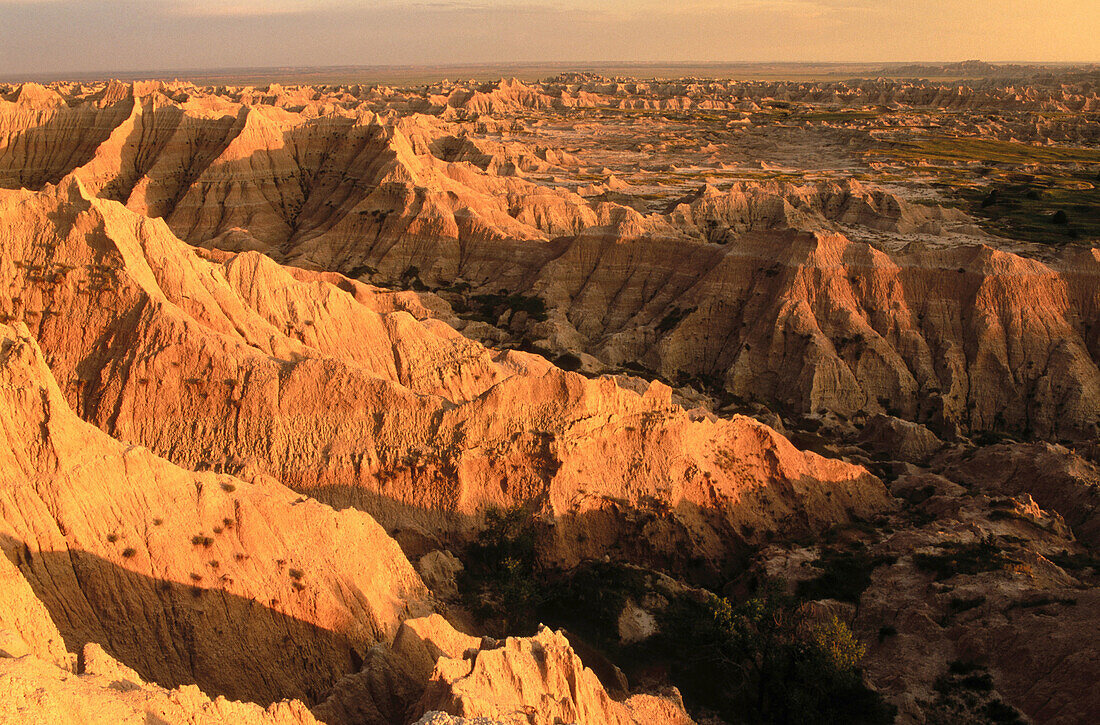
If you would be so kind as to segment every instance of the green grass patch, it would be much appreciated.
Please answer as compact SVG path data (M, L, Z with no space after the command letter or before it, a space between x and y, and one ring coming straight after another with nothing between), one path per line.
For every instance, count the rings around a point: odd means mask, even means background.
M1020 164L1043 163L1100 163L1100 149L1041 146L1005 141L963 137L930 136L924 139L896 142L892 149L872 152L907 160L937 160L957 162L977 161Z
M1064 176L1038 175L1022 177L1015 175L1010 181L996 182L987 187L959 188L956 193L964 201L963 208L978 219L987 230L1000 236L1046 244L1089 243L1100 239L1100 183L1090 174L1069 174Z

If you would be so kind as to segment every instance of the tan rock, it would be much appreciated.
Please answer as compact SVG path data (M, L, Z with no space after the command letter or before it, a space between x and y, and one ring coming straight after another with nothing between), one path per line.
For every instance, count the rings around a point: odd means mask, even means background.
M77 723L88 725L147 725L152 722L180 725L317 725L317 721L300 701L281 701L266 708L250 703L233 702L220 697L213 701L192 685L170 690L129 678L120 679L115 675L128 669L116 662L112 666L101 650L97 656L97 671L77 675L29 655L18 659L0 659L0 723L20 724Z
M184 471L140 448L124 446L73 415L27 331L0 327L0 424L8 432L0 451L0 546L47 609L71 648L97 642L145 679L170 686L198 681L211 692L269 702L290 695L315 699L352 666L358 653L392 637L403 617L427 611L426 590L394 542L365 513L339 512L301 497L272 481L249 483L225 475ZM45 622L26 624L36 611L35 603L19 602L19 580L3 591L16 593L15 626L40 654L56 658L57 644Z
M187 468L217 468L258 480L266 475L333 505L367 510L388 528L422 529L436 536L466 536L486 509L535 502L555 525L545 545L545 558L569 565L620 546L627 558L667 565L697 557L719 570L749 528L757 532L815 530L889 505L882 483L859 467L801 452L774 431L748 418L714 419L680 409L666 386L653 384L637 395L608 378L592 380L554 368L541 357L510 351L496 354L432 319L417 320L415 307L343 278L282 268L257 253L196 255L159 221L140 218L115 203L92 198L76 178L44 193L0 192L0 221L14 261L0 269L12 292L0 296L0 309L27 321L75 411L124 442L144 446ZM655 505L669 515L636 517L628 511ZM103 356L98 340L112 340L111 354ZM48 269L47 279L20 270ZM65 309L64 325L53 311Z
M562 634L543 628L532 638L508 638L498 649L481 649L466 659L441 658L437 663L418 706L421 712L437 710L464 717L485 717L507 723L549 725L555 722L600 723L692 723L678 702L641 694L618 703L610 698L593 672L583 666Z
M417 569L428 588L438 596L444 599L455 599L458 595L458 588L456 578L464 569L463 564L449 551L434 550L421 557L417 563Z

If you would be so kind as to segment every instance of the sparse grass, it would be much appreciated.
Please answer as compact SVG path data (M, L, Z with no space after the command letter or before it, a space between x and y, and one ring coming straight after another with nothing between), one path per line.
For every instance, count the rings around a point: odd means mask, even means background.
M1100 150L1063 147L1035 146L1023 143L966 137L931 136L920 140L896 142L892 149L872 152L909 160L937 160L963 162L975 161L1022 164L1041 163L1100 163Z
M876 119L890 112L886 109L842 109L840 110L810 110L794 114L791 120L806 121L847 122Z
M1076 174L1063 176L1039 175L1013 175L1009 180L986 187L961 188L956 191L964 203L963 208L978 218L988 231L1001 236L1047 244L1084 243L1100 239L1100 190L1093 175Z

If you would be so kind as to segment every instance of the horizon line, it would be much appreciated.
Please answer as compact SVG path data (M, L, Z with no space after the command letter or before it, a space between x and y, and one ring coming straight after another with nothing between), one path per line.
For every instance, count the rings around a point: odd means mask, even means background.
M0 75L0 82L7 83L117 80L187 80L186 75L227 75L237 73L247 73L359 71L419 71L456 69L546 68L551 72L560 66L562 72L570 72L581 66L599 71L599 66L675 68L748 66L753 67L824 67L837 66L874 69L920 65L959 65L967 63L982 63L993 66L1011 66L1100 68L1100 60L1082 61L987 60L970 58L963 60L929 60L925 59L880 61L795 60L601 60L535 61L531 60L396 64L265 65L259 66L221 66L127 70L81 70L14 73Z

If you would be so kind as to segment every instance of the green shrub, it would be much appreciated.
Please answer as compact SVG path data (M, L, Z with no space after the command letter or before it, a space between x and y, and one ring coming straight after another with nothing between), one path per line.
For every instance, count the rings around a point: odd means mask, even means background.
M661 630L658 643L671 663L673 678L689 703L704 706L733 721L757 723L892 723L895 710L864 685L858 666L864 650L847 627L837 619L815 627L806 620L804 610L796 600L771 591L740 604L712 595L700 601L684 597L673 601L660 618Z
M519 506L506 510L491 510L487 512L484 528L466 551L465 569L461 588L469 606L484 621L492 620L500 624L501 632L509 634L532 632L535 626L535 610L543 596L541 584L537 577L536 537L532 512L527 508Z

